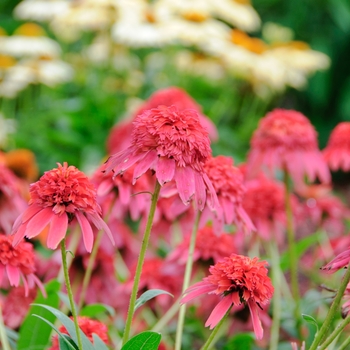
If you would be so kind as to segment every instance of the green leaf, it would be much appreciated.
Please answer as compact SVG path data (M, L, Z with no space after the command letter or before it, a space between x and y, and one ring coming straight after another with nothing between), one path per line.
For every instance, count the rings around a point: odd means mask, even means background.
M77 340L74 323L71 319L60 311L52 307L45 305L41 305L37 304L37 306L40 306L48 310L53 314L60 320L67 330L69 334L75 342L76 343L78 343ZM84 350L95 350L92 344L83 332L80 330L81 339L82 341L82 345Z
M134 311L135 311L149 300L159 295L166 294L167 294L173 297L174 296L170 293L166 291L159 289L152 289L143 293L136 301Z
M149 331L145 331L137 335L132 338L123 346L121 350L136 350L134 349L143 350L157 350L161 340L161 335L158 333Z
M59 292L58 294L60 299L68 309L69 310L71 311L71 307L68 295L62 292ZM77 311L77 306L74 302L75 308Z
M106 345L97 334L93 333L93 340L94 346L96 350L108 350L108 347Z
M232 338L224 345L223 350L251 350L253 345L255 341L254 336L250 333L242 333L236 335Z
M61 336L59 336L59 349L62 350L70 350L74 349L75 350L79 350L77 346L72 339L68 336L64 334ZM66 343L68 342L69 344Z
M317 330L318 333L318 324L316 320L316 319L309 315L303 314L302 315L303 319L307 322L312 324L315 325L315 326Z
M83 316L92 317L96 317L97 314L101 314L107 312L112 316L116 315L115 314L115 312L113 308L108 305L102 304L97 304L99 303L95 304L91 304L86 306L80 311L80 315Z
M55 316L48 311L39 306L32 305L27 316L23 322L19 332L19 338L17 344L17 350L41 350L46 348L46 346L49 342L52 330L49 325L32 316L34 314L38 315L52 322L55 320ZM59 282L54 279L45 286L47 297L45 299L41 293L36 297L35 303L48 305L54 307L58 307L59 303L58 290L59 292L61 286Z

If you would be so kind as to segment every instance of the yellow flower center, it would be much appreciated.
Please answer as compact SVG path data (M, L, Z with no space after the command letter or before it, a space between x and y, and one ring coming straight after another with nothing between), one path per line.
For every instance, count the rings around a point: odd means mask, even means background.
M182 14L183 18L189 21L199 23L203 22L208 19L208 16L206 14L198 12L193 11L189 11Z
M8 68L14 66L16 64L16 60L13 57L5 55L0 55L0 68Z
M7 32L5 31L6 30L1 27L0 28L0 36L7 36Z
M233 31L232 29L231 40L232 42L237 45L243 47L249 51L254 52L252 53L260 54L267 50L267 45L261 40L257 38L253 38L249 36L245 33L239 30L234 29Z
M38 25L34 23L26 23L17 28L14 34L18 35L34 37L42 36L46 36L46 34L43 28Z

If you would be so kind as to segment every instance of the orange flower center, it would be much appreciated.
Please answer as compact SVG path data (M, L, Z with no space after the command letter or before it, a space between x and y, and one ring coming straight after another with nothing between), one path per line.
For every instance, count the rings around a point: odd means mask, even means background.
M193 11L189 11L182 14L183 18L189 21L199 23L203 22L208 19L208 16L206 14L198 12Z
M249 51L258 54L260 54L267 50L267 45L261 40L257 38L253 38L249 36L245 33L239 30L233 29L231 35L231 41L235 44L239 46L243 47Z
M43 28L38 25L34 23L26 23L18 27L14 33L14 34L19 35L33 37L47 36Z
M8 68L14 66L16 64L16 60L13 57L5 55L0 55L0 68Z

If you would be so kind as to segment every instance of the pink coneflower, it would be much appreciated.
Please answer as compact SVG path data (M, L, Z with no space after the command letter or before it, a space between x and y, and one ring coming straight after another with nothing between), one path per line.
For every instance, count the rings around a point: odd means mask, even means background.
M210 157L205 164L204 169L208 176L216 192L220 206L215 216L212 215L211 211L206 209L203 211L202 218L202 222L206 222L209 218L213 216L213 224L216 232L221 233L223 229L223 224L235 224L238 229L246 233L250 233L255 228L251 220L242 206L242 201L246 189L245 188L243 175L240 169L234 166L232 158L221 156Z
M21 195L20 190L20 181L5 165L0 163L0 230L7 234L11 232L12 225L13 225L16 219L27 207L25 202Z
M194 196L198 209L203 210L207 196L207 188L210 196L209 206L214 209L218 205L215 191L203 168L205 162L211 153L210 142L205 129L201 126L197 112L190 110L179 111L175 106L161 106L144 112L136 117L130 145L127 149L110 157L105 166L105 171L114 170L115 176L124 172L133 165L136 164L133 176L133 183L149 169L154 170L157 180L161 186L174 179L181 200L187 205Z
M323 155L331 170L335 171L340 169L346 172L350 171L350 122L341 122L335 127L330 136L327 146L323 151Z
M247 171L250 177L254 177L259 172L262 167L266 167L272 174L277 170L288 171L292 179L298 186L304 183L304 176L306 175L310 181L314 181L317 176L322 183L330 183L330 173L321 153L318 148L316 131L307 118L299 112L293 110L275 109L260 120L259 127L254 133L251 143L251 150L248 157Z
M206 226L198 230L195 248L193 256L193 261L201 260L207 262L215 263L237 251L237 249L234 240L234 235L223 233L219 235L215 234L213 228L210 226ZM188 250L190 238L188 235L182 243L178 245L172 253L168 256L167 260L172 261L176 261L180 264L186 264L188 257Z
M108 329L106 325L99 321L91 319L87 317L78 316L78 321L79 327L89 340L93 343L93 334L95 334L106 344L108 344ZM57 334L53 337L52 346L48 350L60 350ZM68 332L64 326L61 326L59 329L60 332L64 334L68 334Z
M213 329L221 320L232 305L240 305L245 302L248 305L252 319L255 334L257 339L262 339L263 335L263 329L259 317L259 308L268 303L272 297L274 289L267 274L266 261L259 261L258 258L251 258L239 255L233 254L217 263L209 268L210 275L186 290L180 303L184 304L202 294L215 294L221 297L220 301L216 306L209 317L205 325Z
M7 296L3 305L3 314L4 322L8 327L12 329L16 329L20 327L24 319L27 314L31 304L34 300L36 298L37 292L35 288L30 289L27 295L25 288L21 286L11 289Z
M101 217L101 209L96 201L96 191L93 185L88 179L86 175L73 166L68 166L66 161L63 166L58 163L58 167L47 172L36 182L30 185L30 196L29 207L16 221L13 228L14 238L13 244L16 245L25 237L32 238L38 235L50 223L50 227L47 238L47 246L51 249L55 249L61 241L65 238L68 226L72 221L76 219L81 228L84 242L87 251L91 252L94 238L91 223L98 229L102 229L109 235L112 242L114 243L110 230Z
M243 198L243 202L242 204L249 217L251 217L253 222L256 227L257 233L263 240L268 240L276 238L280 241L286 226L285 199L285 190L282 184L264 177L260 177L246 182L246 192Z
M0 285L4 286L4 274L6 273L9 282L11 286L18 287L21 279L25 289L25 295L27 296L30 288L33 288L36 284L40 289L44 295L47 295L41 282L35 274L35 259L33 247L31 243L20 241L14 248L13 243L14 238L10 236L0 235Z

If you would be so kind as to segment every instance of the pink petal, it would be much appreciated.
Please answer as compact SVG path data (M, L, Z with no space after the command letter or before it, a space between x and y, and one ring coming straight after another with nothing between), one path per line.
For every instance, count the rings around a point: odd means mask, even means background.
M27 297L29 293L29 288L28 283L24 275L20 272L20 275L22 279L24 287L25 292L25 296ZM31 288L33 287L32 285Z
M113 155L109 157L105 163L101 168L101 171L107 173L111 171L116 167L122 163L126 163L127 162L129 158L127 158L131 155L132 151L132 150L128 148L129 149L124 150Z
M161 186L162 186L166 183L171 181L174 177L175 171L175 161L174 159L170 159L166 157L160 157L157 164L156 172L156 176Z
M107 234L113 245L114 247L115 243L115 242L112 234L108 226L103 220L103 219L96 214L96 215L86 213L87 218L92 221L92 222L96 227L97 229L102 230Z
M42 283L39 279L35 274L31 274L26 277L31 280L30 281L32 284L32 282L36 284L39 288L42 294L46 299L47 295L47 294L43 284Z
M22 223L22 221L24 213L23 213L19 215L15 221L13 225L11 234L13 234L17 232L19 228Z
M54 215L51 222L49 231L47 239L47 244L48 248L52 249L56 249L58 245L64 238L67 232L68 224L68 217L66 213L65 213L61 215Z
M75 214L82 231L84 244L86 249L89 253L92 251L93 241L94 241L94 237L90 222L87 219L84 214L83 215L80 211L76 211Z
M103 196L107 194L111 191L113 187L113 183L111 179L109 178L104 180L103 180L98 187L97 191L97 195L99 196Z
M195 186L195 194L196 202L198 209L198 210L203 211L206 201L206 189L203 178L201 174L197 172L194 172Z
M23 213L22 222L24 223L29 220L29 219L35 215L44 208L35 204L33 204L28 207L28 209Z
M136 180L140 177L149 169L153 167L158 158L157 153L157 152L153 150L154 151L150 151L145 155L144 153L142 159L140 157L139 162L135 167L133 177L133 184L135 184Z
M210 195L210 201L208 202L208 206L209 206L211 210L216 211L218 207L220 207L216 192L210 180L207 175L208 174L203 174L203 178L206 185L208 189L208 191Z
M192 300L200 295L209 293L214 291L216 288L214 285L210 284L211 285L208 284L195 288L191 290L186 290L184 294L187 294L181 299L180 304L184 304Z
M18 231L14 234L14 238L12 244L13 247L17 246L23 239L25 236L26 232L26 228L27 224L23 224L19 227Z
M11 286L19 287L20 277L20 272L19 268L8 264L7 266L6 264L6 270L10 283Z
M122 204L125 205L129 204L131 196L131 185L123 183L120 183L118 187L119 194L119 198Z
M228 311L232 304L232 301L230 296L225 296L216 306L213 310L205 324L205 328L206 327L210 326L210 329L213 329L220 321L225 315L227 311Z
M252 319L254 331L257 339L259 340L263 338L263 330L260 319L259 318L259 312L258 307L256 303L253 299L250 298L247 303L249 307Z
M28 221L26 232L26 237L31 238L32 238L42 232L44 229L56 214L53 212L51 207L47 207L49 208L45 208L40 211Z
M185 205L188 205L195 191L194 171L192 168L188 167L177 167L176 169L175 176L175 180L179 194L179 195L181 199Z

